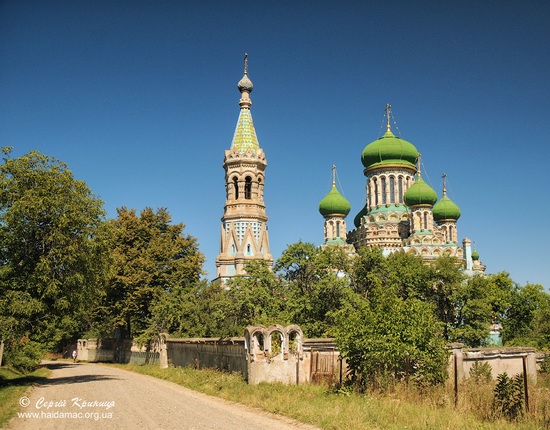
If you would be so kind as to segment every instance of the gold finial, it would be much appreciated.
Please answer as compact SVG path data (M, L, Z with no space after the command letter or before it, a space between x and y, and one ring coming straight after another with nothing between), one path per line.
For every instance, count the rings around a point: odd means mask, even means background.
M444 172L442 176L443 182L443 193L445 196L446 192L446 182L447 174L445 173Z
M387 103L385 108L386 114L387 124L387 128L386 132L391 132L390 117L391 119L391 105Z
M247 75L248 69L248 55L246 52L244 55L244 74Z
M417 162L417 173L420 177L421 173L421 155L419 152Z
M332 186L334 187L336 184L336 167L334 163L332 166Z

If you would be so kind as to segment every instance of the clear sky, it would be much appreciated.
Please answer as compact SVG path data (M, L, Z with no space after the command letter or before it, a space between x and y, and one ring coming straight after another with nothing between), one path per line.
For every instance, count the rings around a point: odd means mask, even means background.
M473 239L489 274L507 270L516 282L550 284L550 228L547 218L550 212L550 2L546 0L505 1L285 1L106 1L0 0L0 146L13 145L15 157L34 149L60 159L103 200L109 217L116 217L116 207L164 207L196 237L207 260L205 268L213 279L225 198L223 162L224 150L229 148L239 112L237 83L243 75L243 53L249 53L249 75L254 84L252 113L259 141L268 158L265 195L272 253L276 259L287 245L301 240L322 244L324 224L317 205L330 188L332 163L336 163L342 191L352 205L348 226L365 201L365 180L360 159L363 147L383 134L384 106L390 102L399 129L393 132L416 145L422 155L425 179L441 194L441 174L447 172L449 196L461 207L458 236Z

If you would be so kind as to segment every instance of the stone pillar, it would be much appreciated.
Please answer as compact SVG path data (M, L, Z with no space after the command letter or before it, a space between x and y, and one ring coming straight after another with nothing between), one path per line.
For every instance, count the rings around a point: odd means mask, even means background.
M160 337L159 354L159 365L161 369L169 368L168 367L167 341L166 343L166 341L169 336L167 333L162 333L158 336Z
M454 380L455 369L456 369L457 377L459 383L465 379L463 364L463 349L464 345L460 343L452 343L447 346L451 352L450 359L449 367L449 371L450 381ZM456 368L455 365L455 358L456 360Z
M471 271L472 271L473 268L472 259L471 240L467 238L464 238L462 243L463 243L464 256L466 263L466 270Z

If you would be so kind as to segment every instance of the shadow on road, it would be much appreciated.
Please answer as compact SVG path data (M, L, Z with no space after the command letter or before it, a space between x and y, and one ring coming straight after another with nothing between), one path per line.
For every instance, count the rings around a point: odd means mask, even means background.
M25 385L46 386L83 383L93 381L114 380L118 380L119 378L107 375L83 374L85 375L78 375L62 377L53 377L23 376L12 379L6 379L0 378L0 387L18 386ZM41 365L53 371L63 369L76 367L80 364L76 364L64 362L46 362Z
M118 380L121 378L114 377L107 375L97 375L89 374L87 375L78 375L65 377L51 378L51 377L39 382L40 385L43 386L62 385L83 383L95 381L114 380Z

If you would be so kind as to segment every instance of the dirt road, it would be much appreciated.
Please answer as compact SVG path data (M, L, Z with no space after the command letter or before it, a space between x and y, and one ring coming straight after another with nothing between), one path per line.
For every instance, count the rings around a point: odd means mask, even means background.
M137 429L141 430L172 429L194 430L207 429L239 430L244 429L280 430L313 429L312 427L294 422L288 419L201 394L169 382L147 376L95 364L81 363L50 362L46 364L54 371L47 382L33 389L28 396L20 399L21 409L19 415L10 421L8 428L13 430L58 429L113 429L122 430Z

